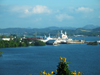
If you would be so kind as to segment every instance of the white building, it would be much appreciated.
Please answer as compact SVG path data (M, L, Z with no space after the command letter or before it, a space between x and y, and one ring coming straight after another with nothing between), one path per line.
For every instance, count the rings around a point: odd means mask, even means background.
M10 41L10 38L0 38L0 40L9 41Z

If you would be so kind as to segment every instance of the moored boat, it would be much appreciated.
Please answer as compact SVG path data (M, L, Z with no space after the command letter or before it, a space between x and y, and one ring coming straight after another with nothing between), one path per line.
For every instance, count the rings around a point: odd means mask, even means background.
M54 39L50 40L49 40L45 43L48 45L53 45L55 41Z
M51 38L49 33L49 37L46 37L45 35L44 39L41 40L41 41L46 43L47 41L52 40L55 38Z
M66 44L67 40L69 42L73 40L70 38L68 38L66 31L64 35L64 32L63 34L61 29L61 32L61 33L59 37L57 38L51 38L49 33L49 37L46 37L45 35L44 39L41 39L41 41L45 42L45 43L50 45L57 44Z

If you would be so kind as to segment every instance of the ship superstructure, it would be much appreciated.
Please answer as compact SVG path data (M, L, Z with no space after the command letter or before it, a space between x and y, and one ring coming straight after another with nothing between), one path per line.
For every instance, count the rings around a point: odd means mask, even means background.
M61 32L60 37L56 38L51 38L49 33L49 37L46 37L45 35L44 39L40 40L47 43L47 44L51 43L49 44L55 44L66 43L68 41L72 41L72 39L68 38L66 31L65 34L62 32L62 29Z

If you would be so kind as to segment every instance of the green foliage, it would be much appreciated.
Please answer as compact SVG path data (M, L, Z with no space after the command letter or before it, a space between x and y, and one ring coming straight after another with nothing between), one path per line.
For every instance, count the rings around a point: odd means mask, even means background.
M73 75L69 69L68 68L69 66L67 65L71 63L68 62L67 64L66 59L67 58L63 57L64 58L60 57L60 61L57 67L58 67L57 70L57 74L55 75Z
M19 42L13 40L9 41L2 41L4 40L0 41L0 48L5 48L14 47L18 47L21 46L19 47L23 46L27 46Z
M45 69L42 73L42 71L40 71L40 75L84 75L83 74L82 72L78 72L77 74L76 69L74 72L69 70L68 68L69 66L67 65L71 63L69 61L67 64L66 59L65 57L60 57L60 62L59 62L57 67L58 67L56 71L57 72L56 74L53 70L51 73L51 74L50 73L46 73Z
M59 62L59 66L58 64L57 68L58 66L57 73L56 75L74 75L72 74L71 73L71 72L68 68L68 64L63 62Z
M8 36L3 35L0 37L5 38Z
M34 46L34 43L32 41L31 46Z
M33 46L45 46L46 44L44 42L36 40L32 40L34 41L27 39L25 39L20 42L19 38L16 39L8 41L1 40L0 43L0 48L4 48L15 47L20 47ZM30 45L29 42L32 42Z
M14 42L15 41L19 42L21 39L21 37L16 37L18 38L14 38Z
M30 40L25 39L23 40L22 41L22 45L25 46L30 46L29 42Z
M0 51L0 55L2 55L2 53L4 52Z
M0 41L0 48L4 48L13 47L18 47L17 43L18 44L17 42L12 40L13 41L2 41L4 40Z
M34 45L37 46L45 46L47 44L43 42L38 40L35 40L35 41Z
M91 42L87 43L87 45L98 45L98 43L96 42Z

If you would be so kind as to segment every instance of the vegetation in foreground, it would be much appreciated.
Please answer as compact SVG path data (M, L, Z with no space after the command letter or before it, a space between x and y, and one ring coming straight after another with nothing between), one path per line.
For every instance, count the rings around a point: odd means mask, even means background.
M45 69L43 72L41 70L40 75L83 75L83 73L82 72L78 72L78 73L75 71L71 71L68 69L69 65L67 65L71 63L68 62L67 64L66 59L67 58L63 57L64 58L60 57L60 61L57 67L58 67L55 73L53 70L51 73L46 73Z

